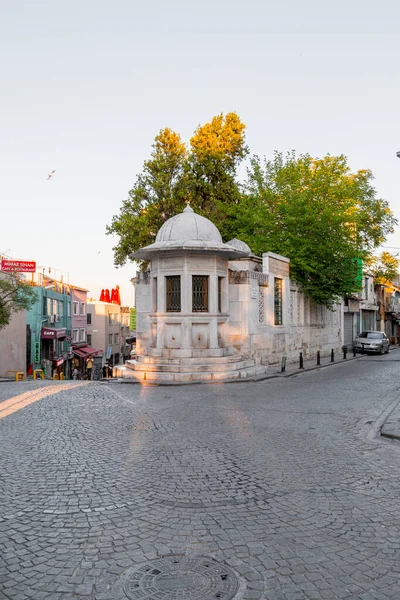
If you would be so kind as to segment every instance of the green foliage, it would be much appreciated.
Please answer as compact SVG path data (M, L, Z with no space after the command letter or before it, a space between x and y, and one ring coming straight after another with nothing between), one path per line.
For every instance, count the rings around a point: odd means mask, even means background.
M284 156L277 152L272 161L262 161L257 157L253 158L248 173L247 192L238 208L239 237L248 243L257 254L267 251L273 251L291 258L291 277L299 283L304 292L318 304L331 307L337 299L353 292L357 273L357 259L365 259L386 237L396 222L387 202L377 198L371 183L373 175L368 171L350 172L345 156L332 157L328 155L322 159L314 159L307 155L296 156L294 152Z
M179 135L169 129L163 129L155 139L151 159L144 163L143 170L129 194L129 198L123 202L119 214L113 217L111 224L107 228L107 233L117 235L119 239L118 243L114 248L114 261L117 266L125 264L131 253L146 245L153 243L158 230L166 220L183 210L186 201L190 200L192 206L195 211L211 219L220 230L223 237L233 237L233 229L232 225L235 221L235 207L240 199L239 185L236 181L236 169L248 152L244 139L245 127L235 113L215 116L210 122L198 127L190 141L189 151L187 150Z
M291 258L291 276L316 303L331 307L337 299L355 292L359 261L368 259L393 229L396 222L387 202L378 198L372 185L373 175L368 169L352 173L344 156L326 156L319 160L305 155L275 153L273 160L251 159L245 185L239 185L237 178L238 167L248 154L245 138L245 127L236 113L220 114L196 129L187 148L178 134L168 129L161 130L155 140L150 160L146 161L129 196L106 230L119 238L114 250L114 261L117 266L125 264L133 252L154 242L157 231L167 219L182 211L186 201L190 200L193 209L213 221L226 241L234 237L245 240L256 254L271 251Z
M388 252L384 251L379 256L372 256L365 260L365 265L373 275L375 284L383 284L392 282L397 279L399 272L399 259L395 256Z
M0 329L1 329L8 325L12 314L23 310L27 310L36 302L36 293L34 288L23 282L18 274L10 273L11 274L0 273Z

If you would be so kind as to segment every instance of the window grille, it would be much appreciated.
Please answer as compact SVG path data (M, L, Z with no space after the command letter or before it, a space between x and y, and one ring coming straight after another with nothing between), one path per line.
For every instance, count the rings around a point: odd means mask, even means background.
M278 278L275 278L274 285L274 325L282 325L282 279Z
M208 312L208 276L204 276L194 275L192 278L192 312Z
M218 277L218 312L221 313L222 311L222 287L223 277Z
M258 304L259 319L259 323L264 323L265 311L264 294L264 290L260 285L259 289Z
M91 313L87 313L87 324L92 324L92 315Z
M166 276L166 312L181 312L181 280L180 276Z

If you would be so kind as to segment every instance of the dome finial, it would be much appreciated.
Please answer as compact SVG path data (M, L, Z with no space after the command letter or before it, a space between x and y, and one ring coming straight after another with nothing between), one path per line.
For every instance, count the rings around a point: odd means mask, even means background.
M186 204L186 206L184 210L182 211L185 213L189 212L193 213L194 212L190 205L190 199L186 199L188 200L185 200Z

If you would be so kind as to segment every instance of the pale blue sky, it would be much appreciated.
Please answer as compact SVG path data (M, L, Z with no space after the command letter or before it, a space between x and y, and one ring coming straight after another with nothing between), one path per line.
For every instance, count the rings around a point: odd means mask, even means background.
M162 127L172 127L188 140L195 127L221 112L236 111L247 125L247 140L252 153L271 156L273 150L307 152L315 156L345 153L353 169L372 168L378 193L389 201L396 214L400 216L400 160L395 155L400 146L400 2L396 0L337 0L334 4L317 0L246 1L205 0L197 3L180 0L141 2L133 0L0 0L0 171L0 252L13 248L16 258L31 259L69 273L69 282L89 288L95 297L103 287L121 286L123 303L133 303L129 278L134 275L133 265L117 270L113 268L112 238L105 236L105 226L117 211L149 154L152 141ZM400 247L400 228L387 244ZM54 178L47 182L47 173L55 168Z

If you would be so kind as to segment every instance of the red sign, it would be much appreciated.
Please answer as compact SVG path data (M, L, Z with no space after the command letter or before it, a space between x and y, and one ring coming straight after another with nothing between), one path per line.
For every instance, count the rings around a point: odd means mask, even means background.
M36 261L26 261L6 259L2 259L1 264L1 270L8 272L36 272Z

